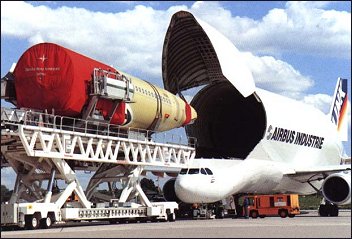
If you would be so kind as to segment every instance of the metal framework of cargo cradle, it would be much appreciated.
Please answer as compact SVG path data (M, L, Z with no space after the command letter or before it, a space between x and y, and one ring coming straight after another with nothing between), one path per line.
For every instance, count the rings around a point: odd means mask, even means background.
M124 129L116 125L61 116L24 109L15 109L1 108L1 157L2 167L9 166L13 168L17 175L13 193L8 203L12 205L21 202L29 203L28 210L34 212L36 207L41 207L41 214L38 218L49 218L50 208L55 206L55 216L56 220L63 217L75 219L92 219L101 217L108 218L112 215L121 215L121 217L146 215L148 210L159 210L158 203L151 203L146 196L140 186L140 177L145 166L169 168L182 168L187 167L195 157L195 139L138 129ZM93 205L92 200L99 202L116 202L121 205L137 198L142 206L138 209L132 207L126 211L122 208L117 209L95 208L98 204ZM82 170L95 172L84 192L74 170ZM67 185L63 191L54 193L54 181L58 179L64 180ZM101 194L96 190L99 184L107 182L111 195ZM114 194L113 187L115 182L120 182L122 186L121 194L118 199ZM72 216L68 215L66 207L74 207L78 211ZM76 201L70 203L70 198L74 195L78 197ZM46 189L42 189L44 181L48 181ZM48 207L47 211L42 207Z

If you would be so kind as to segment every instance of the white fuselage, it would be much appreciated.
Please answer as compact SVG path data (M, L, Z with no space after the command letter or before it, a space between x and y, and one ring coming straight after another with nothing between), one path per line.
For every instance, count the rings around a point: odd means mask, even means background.
M319 110L310 105L264 90L258 89L256 91L265 109L266 115L266 132L262 139L248 156L247 158L254 158L286 163L297 168L308 168L312 166L335 165L340 163L342 147L335 125L330 121L329 117ZM278 135L275 136L275 129L288 132L286 133L291 135L286 137Z

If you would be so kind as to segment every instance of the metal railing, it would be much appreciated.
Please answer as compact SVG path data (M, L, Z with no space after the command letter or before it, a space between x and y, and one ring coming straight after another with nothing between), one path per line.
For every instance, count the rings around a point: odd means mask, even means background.
M30 110L10 109L1 107L1 123L21 124L55 129L103 136L107 136L131 139L142 141L149 141L157 143L184 145L195 148L196 144L196 138L163 132L159 132L131 127L127 128L117 125L96 121L79 119L77 118L56 115L45 113Z

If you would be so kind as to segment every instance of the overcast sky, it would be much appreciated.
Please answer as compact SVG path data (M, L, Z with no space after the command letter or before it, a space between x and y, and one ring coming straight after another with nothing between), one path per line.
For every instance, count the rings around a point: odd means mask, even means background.
M349 79L349 101L351 89L351 1L337 2L277 2L247 1L203 2L159 1L145 2L134 1L108 2L51 1L7 2L1 1L1 76L5 75L13 62L17 62L22 53L32 45L42 42L53 42L83 54L162 87L161 60L163 40L172 15L179 10L186 10L213 26L230 39L243 54L256 82L256 86L314 105L325 113L329 111L337 78L341 77ZM351 138L349 132L349 141L344 143L347 156L351 154ZM351 118L349 109L349 131L350 133Z

